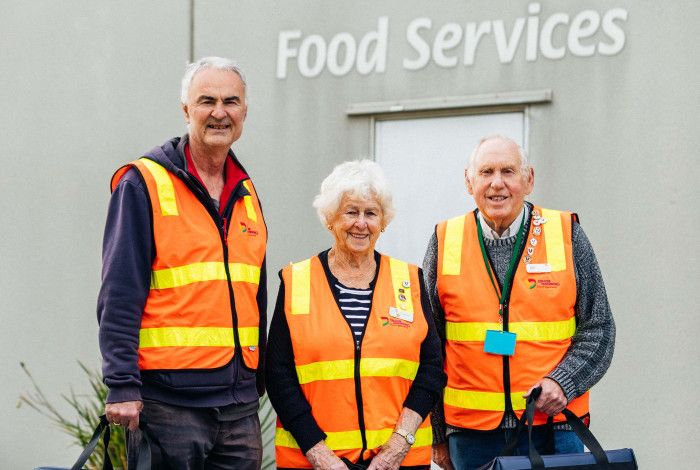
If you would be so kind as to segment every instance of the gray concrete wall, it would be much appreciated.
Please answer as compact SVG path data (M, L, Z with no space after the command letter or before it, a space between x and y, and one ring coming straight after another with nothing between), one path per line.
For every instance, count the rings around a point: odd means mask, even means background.
M71 445L71 440L26 406L16 410L19 395L31 388L18 363L25 362L52 402L57 403L59 410L70 415L70 408L61 401L60 393L89 391L78 360L93 368L100 368L95 307L100 278L102 234L111 174L120 165L173 134L185 131L178 112L179 78L189 56L189 1L126 2L34 1L3 1L0 10L0 100L2 107L0 126L4 148L0 176L0 261L0 317L2 325L0 357L0 469L32 468L39 465L71 465L81 450Z
M617 352L608 375L593 389L591 427L606 447L635 447L642 468L692 468L687 438L699 417L693 398L698 382L694 375L699 349L693 335L698 325L691 296L700 279L693 246L698 239L698 165L694 157L700 142L695 114L700 100L696 79L700 72L692 47L698 40L699 5L687 0L662 5L648 0L541 2L541 13L528 15L528 2L474 0L441 2L401 1L347 2L314 0L278 2L205 0L195 1L194 56L218 54L237 58L246 70L250 87L250 105L244 135L235 148L258 186L270 231L269 264L271 301L277 292L276 271L285 264L321 250L332 242L309 207L321 181L338 162L371 153L371 120L367 117L347 117L346 108L353 103L552 89L552 103L529 106L529 150L536 169L536 189L531 200L550 207L576 210L598 254L618 327ZM98 366L94 305L99 283L101 236L110 175L118 165L184 129L177 101L179 81L189 50L189 1L173 2L3 2L0 23L0 55L4 112L0 117L6 149L0 176L0 260L0 317L5 327L0 349L0 423L0 468L24 468L47 463L67 465L77 452L65 437L30 410L14 408L19 394L30 386L17 364L23 360L54 398L71 386L80 389L82 376L75 359ZM431 43L443 24L502 20L508 34L517 18L539 17L541 24L554 13L606 12L616 7L627 10L624 48L614 56L575 57L568 48L564 58L527 60L524 38L509 64L499 62L493 34L482 39L472 66L461 65L462 45L446 52L461 58L453 69L433 63L413 72L403 67L403 59L417 57L406 38L406 28L415 18L430 18L433 27L420 34ZM387 17L387 59L384 73L334 75L326 69L315 77L303 77L291 59L284 79L277 78L278 33L301 29L302 38L318 33L328 44L333 36L344 31L358 39L377 28L380 17ZM599 31L582 44L612 40ZM565 27L555 32L555 45L566 44Z

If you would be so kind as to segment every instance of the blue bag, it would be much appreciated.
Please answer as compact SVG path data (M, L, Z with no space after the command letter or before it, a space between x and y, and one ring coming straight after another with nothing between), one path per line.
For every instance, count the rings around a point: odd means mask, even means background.
M633 450L628 448L624 449L605 451L586 425L570 410L564 409L562 413L566 416L567 421L590 452L571 454L541 455L536 449L531 439L536 400L541 392L541 388L537 388L527 399L526 410L518 426L518 430L509 444L505 447L500 456L483 466L478 470L529 470L540 469L579 470L589 469L594 470L637 470L638 468ZM529 456L512 456L525 420L527 421L529 452Z

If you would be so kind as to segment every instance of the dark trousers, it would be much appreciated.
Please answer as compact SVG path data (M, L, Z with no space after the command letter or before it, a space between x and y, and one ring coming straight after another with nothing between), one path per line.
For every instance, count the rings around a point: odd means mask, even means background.
M261 469L262 447L260 425L257 413L243 417L229 417L219 408L187 408L174 406L150 400L144 400L143 416L146 424L146 431L151 441L152 469L195 470L257 470ZM128 446L130 468L138 459L139 431L129 433Z

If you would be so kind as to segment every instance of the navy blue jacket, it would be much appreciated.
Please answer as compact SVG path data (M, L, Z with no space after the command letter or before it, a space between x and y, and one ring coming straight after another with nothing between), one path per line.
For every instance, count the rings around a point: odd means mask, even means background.
M103 379L109 390L107 403L151 399L178 406L197 407L214 407L255 402L264 392L264 363L266 340L266 310L267 298L265 261L262 266L257 299L260 315L260 363L257 374L243 366L240 354L236 354L230 363L221 368L195 370L139 371L137 352L141 317L149 291L152 264L155 252L150 201L145 183L137 170L131 169L126 173L113 192L110 200L103 242L103 258L102 285L98 296L97 314L99 325L99 342L103 360ZM184 150L188 138L186 134L183 138L173 138L145 155L159 162L172 173L182 179L203 204L214 208L213 213L220 213L203 185L187 171ZM221 201L227 211L216 222L221 226L224 220L229 221L234 201L243 195L240 191L233 191L229 201ZM231 150L229 156L245 172Z

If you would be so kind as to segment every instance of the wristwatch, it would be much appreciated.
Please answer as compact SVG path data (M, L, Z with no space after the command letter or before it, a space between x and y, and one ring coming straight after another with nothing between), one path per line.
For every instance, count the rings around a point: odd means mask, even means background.
M415 443L415 436L404 429L399 428L392 431L395 433L399 435L405 439L407 443L411 446Z

